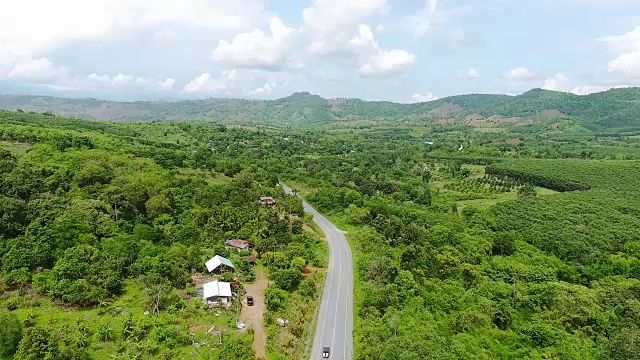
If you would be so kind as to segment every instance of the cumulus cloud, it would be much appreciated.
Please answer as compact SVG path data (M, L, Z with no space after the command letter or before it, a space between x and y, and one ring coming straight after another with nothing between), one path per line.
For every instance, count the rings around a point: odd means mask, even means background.
M100 89L112 89L116 88L120 89L125 88L136 88L144 90L172 90L176 82L174 78L168 78L164 80L158 80L140 77L136 77L128 74L119 74L112 76L107 74L101 75L94 73L86 77L86 87L99 90ZM74 82L77 86L85 85L76 79L69 82Z
M608 71L619 76L629 80L640 79L640 25L631 31L620 35L612 35L598 39L607 46L610 51L614 53L616 57L608 62Z
M359 74L366 77L383 77L395 75L404 71L415 62L415 55L407 51L399 49L393 49L387 50L382 48L376 40L371 27L365 24L360 24L351 39L347 39L343 36L336 39L339 40L328 47L323 48L318 44L316 50L330 51L331 55L347 58L352 60Z
M54 80L66 78L66 72L64 68L58 67L45 57L42 58L33 60L29 60L18 64L8 73L7 77L11 79L18 79L39 82L53 81Z
M366 62L358 70L361 75L369 77L382 77L394 75L404 71L415 62L415 56L412 54L404 50L392 49L394 50L380 50L373 55L367 58Z
M609 72L618 74L630 79L640 79L640 47L638 50L623 54L609 62L608 67Z
M267 97L271 95L273 91L276 87L276 82L271 81L273 82L266 82L263 86L259 87L254 90L249 92L248 95L261 97L263 96Z
M290 60L291 40L291 36L295 31L295 29L288 27L277 17L273 17L270 22L270 33L267 33L260 29L256 29L248 33L240 33L236 35L230 43L225 40L221 40L212 55L212 59L219 63L230 67L247 68L254 68L270 70L279 70L285 67Z
M475 69L475 68L471 67L470 68L462 70L458 70L457 73L457 77L463 79L478 79L481 77L479 72Z
M529 81L533 80L537 76L528 69L524 67L517 67L509 71L504 74L504 77L510 80L517 81Z
M405 70L415 62L415 55L405 50L397 49L383 49L376 40L370 26L362 22L373 15L385 13L389 7L385 0L314 0L313 5L303 10L303 19L306 33L311 41L306 52L315 59L332 57L351 60L359 75L369 77L381 77L395 75Z
M418 94L413 94L412 97L412 101L417 103L434 101L439 99L440 98L431 93L428 93L424 95Z
M623 34L617 35L613 35L602 37L598 40L603 43L612 51L620 53L629 52L634 51L640 49L640 25L631 31Z
M542 88L548 90L557 91L561 91L566 92L569 88L569 79L562 73L557 73L554 77L545 79L544 84Z
M607 91L612 89L625 88L634 87L630 85L617 85L613 86L609 85L589 85L587 86L582 86L573 88L570 92L576 95L587 95Z
M93 0L89 1L67 0L46 1L38 0L23 0L19 1L4 1L0 15L0 60L3 53L37 55L73 41L94 39L116 34L162 25L174 25L178 24L189 27L200 27L210 29L241 29L254 23L264 7L262 0L245 0L223 1L197 0L184 1L166 0Z
M184 86L183 91L189 93L210 93L227 92L232 85L236 78L237 74L237 70L232 70L230 71L222 71L220 78L215 78L209 73L203 73Z
M182 92L189 94L197 94L220 95L235 96L262 97L270 97L277 87L278 82L286 75L269 75L268 79L263 76L265 73L253 70L237 70L224 70L216 75L209 73L203 73L195 78L183 87Z

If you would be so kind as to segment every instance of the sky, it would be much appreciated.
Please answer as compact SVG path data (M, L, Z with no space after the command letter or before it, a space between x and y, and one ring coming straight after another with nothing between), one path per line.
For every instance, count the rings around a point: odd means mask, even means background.
M477 93L519 94L535 87L584 95L613 88L640 85L640 0L103 0L3 0L0 4L0 93L51 95L65 97L91 97L119 101L196 99L209 97L272 99L306 91L328 98L344 97L401 102L421 102L458 94Z

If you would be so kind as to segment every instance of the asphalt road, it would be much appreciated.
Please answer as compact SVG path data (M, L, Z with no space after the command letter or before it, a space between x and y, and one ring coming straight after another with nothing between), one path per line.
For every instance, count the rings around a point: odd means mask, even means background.
M326 279L311 355L311 360L322 359L322 349L328 345L331 349L330 359L351 360L353 356L353 266L351 249L343 232L322 215L314 209L306 201L303 203L305 212L311 213L315 222L324 233L329 246L330 256ZM284 190L288 193L292 193L291 189L282 184Z

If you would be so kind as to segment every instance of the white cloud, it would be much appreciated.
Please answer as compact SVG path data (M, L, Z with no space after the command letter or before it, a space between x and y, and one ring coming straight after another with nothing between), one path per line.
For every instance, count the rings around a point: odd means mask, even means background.
M253 24L264 8L262 0L245 0L223 1L197 0L182 1L168 0L59 0L53 1L31 0L3 1L0 13L0 59L5 57L1 53L16 54L23 56L35 56L77 40L89 40L155 26L168 26L177 25L215 29L240 29Z
M588 95L593 93L597 93L607 91L612 89L625 88L629 88L634 86L628 85L618 85L614 86L608 85L593 85L591 86L585 86L577 87L571 90L571 94L572 93L576 95Z
M248 95L252 96L256 96L260 97L263 96L267 97L270 96L277 85L275 82L267 82L262 86L248 93Z
M162 82L158 81L158 85L159 85L161 89L166 90L172 90L176 83L175 79L171 78L167 78L166 80Z
M415 102L419 103L422 102L427 102L437 100L440 98L431 93L428 93L424 95L418 94L413 94L412 97L412 101Z
M615 73L629 79L640 79L640 48L638 50L620 55L620 56L615 59L611 60L608 65L608 72Z
M565 92L569 90L569 79L562 73L558 73L552 78L546 78L542 88L548 90L561 91Z
M349 28L358 23L362 20L374 14L380 14L385 12L388 8L385 0L314 0L312 6L304 9L302 15L305 25L311 29L322 32L338 32Z
M472 67L464 70L458 70L457 72L457 76L458 78L467 79L478 79L481 77L480 74L475 68Z
M382 77L395 75L405 70L415 62L415 55L404 50L398 49L385 50L377 43L369 25L360 25L358 34L351 39L347 44L348 48L355 60L360 75L368 77Z
M393 49L387 50L382 48L377 42L370 26L365 24L360 24L354 31L348 32L342 32L336 35L331 39L315 41L311 43L307 50L312 57L316 59L323 57L333 57L350 60L352 61L359 74L366 77L382 77L395 75L405 70L415 62L415 55L405 50L399 49Z
M364 71L375 68L374 56L378 56L379 63L383 55L379 54L380 50L369 25L363 25L364 20L375 15L385 13L389 8L385 0L313 0L313 5L303 10L304 32L309 38L310 43L306 50L311 59L340 58L353 60L355 66L359 69L369 64Z
M619 35L614 35L601 38L598 40L602 42L617 56L608 63L608 71L616 75L629 80L636 79L640 79L640 25L630 32Z
M405 70L415 62L415 56L412 54L404 50L392 49L394 50L381 50L367 59L367 60L359 69L359 73L364 76L371 77L381 77L395 75Z
M517 81L529 81L534 80L536 76L528 69L524 67L517 67L513 69L504 74L504 77L510 80Z
M237 70L232 70L230 71L223 71L220 78L213 78L210 73L203 73L184 86L183 91L189 93L216 93L225 92L229 89L236 78Z
M604 43L611 51L618 53L622 53L634 51L640 49L640 25L633 30L627 33L619 35L613 35L599 38L599 41Z
M238 33L230 43L222 39L212 54L212 59L217 62L230 67L247 68L255 68L273 70L279 70L286 66L289 61L289 53L291 49L291 35L296 31L292 28L288 27L278 17L273 17L270 22L270 34L258 29L248 33Z
M414 25L414 37L421 37L432 27L437 10L438 0L426 0L424 6L413 19Z
M223 70L216 77L210 73L204 73L198 76L183 87L182 92L190 94L201 94L220 95L250 97L270 97L277 87L278 82L286 83L287 73L274 74L274 73L269 74L269 78L265 78L265 73L257 70L237 70Z
M136 77L128 74L118 74L114 76L108 75L109 74L99 75L94 73L86 77L86 81L81 81L77 79L68 81L76 84L76 87L87 87L95 90L106 89L138 88L144 90L172 90L176 82L174 79L170 78L163 80L157 80L140 77Z
M43 82L59 79L66 77L66 73L65 69L54 65L49 59L44 57L39 59L26 61L26 62L18 64L8 73L7 77L11 79L21 79L30 81Z

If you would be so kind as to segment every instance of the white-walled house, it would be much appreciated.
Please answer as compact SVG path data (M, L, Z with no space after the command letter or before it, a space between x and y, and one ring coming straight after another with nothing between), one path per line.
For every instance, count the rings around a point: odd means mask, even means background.
M213 281L214 282L205 283L203 286L203 302L209 305L218 305L220 304L225 305L230 304L232 299L231 284L227 282L223 282Z

